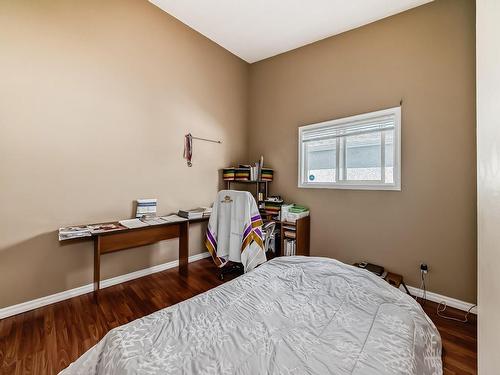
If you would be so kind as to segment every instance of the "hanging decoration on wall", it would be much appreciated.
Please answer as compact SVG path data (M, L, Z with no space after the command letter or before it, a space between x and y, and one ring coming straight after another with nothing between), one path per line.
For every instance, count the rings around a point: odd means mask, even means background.
M192 136L189 132L189 134L185 135L184 148L184 158L185 160L186 158L188 167L192 167L192 160L191 162L192 156Z
M184 146L184 153L183 157L187 160L187 163L188 167L192 167L193 143L193 139L209 142L221 144L223 142L220 140L215 140L203 138L193 136L191 135L193 134L189 133L185 135Z

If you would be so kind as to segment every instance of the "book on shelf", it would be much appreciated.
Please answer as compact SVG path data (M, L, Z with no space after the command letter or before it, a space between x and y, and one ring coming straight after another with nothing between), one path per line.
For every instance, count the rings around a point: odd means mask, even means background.
M279 215L284 201L282 200L280 196L269 196L264 200L263 205L263 210L268 214L275 215Z
M285 239L284 242L285 254L283 255L288 256L294 256L296 253L296 240Z
M273 180L274 171L272 168L268 168L264 167L263 163L263 157L261 157L259 161L255 162L253 165L245 164L241 164L236 167L231 167L223 168L222 171L223 179L226 181L250 181L269 182Z
M251 166L250 169L250 180L253 181L258 181L259 179L259 174L258 167L256 166Z
M231 167L227 168L223 168L222 174L223 172L223 180L228 181L233 181L235 180L236 168L234 167Z
M238 181L249 181L251 176L250 177L251 171L251 167L248 165L239 165L239 166L235 171L235 180Z
M263 181L273 181L273 177L274 173L273 169L269 168L262 167L260 171L260 179Z

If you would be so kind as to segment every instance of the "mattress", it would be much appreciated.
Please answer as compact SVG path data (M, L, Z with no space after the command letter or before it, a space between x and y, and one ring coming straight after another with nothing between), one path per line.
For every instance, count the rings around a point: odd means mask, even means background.
M440 334L415 300L369 272L328 258L295 256L275 258L252 271L205 293L112 330L97 344L61 373L65 375L76 374L343 374L442 374Z

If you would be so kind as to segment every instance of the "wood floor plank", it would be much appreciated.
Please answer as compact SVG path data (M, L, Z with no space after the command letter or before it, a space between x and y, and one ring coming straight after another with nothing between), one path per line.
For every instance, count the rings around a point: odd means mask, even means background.
M189 264L189 273L185 276L180 275L176 268L103 289L97 302L90 293L12 317L0 320L0 374L10 375L15 374L56 374L93 346L111 329L204 292L223 283L217 276L217 270L209 258ZM464 375L477 374L477 328L475 316L471 315L471 322L467 323L452 322L439 317L436 312L437 304L427 301L423 308L436 325L441 334L443 342L443 366L444 374L453 375ZM464 312L448 308L446 314L456 317L463 317ZM234 278L228 275L224 282Z

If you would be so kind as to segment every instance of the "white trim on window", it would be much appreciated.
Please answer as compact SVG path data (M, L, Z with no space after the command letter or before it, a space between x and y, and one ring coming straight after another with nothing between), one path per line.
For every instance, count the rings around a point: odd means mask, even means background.
M298 188L318 188L364 190L401 190L401 106L382 110L304 126L298 127ZM345 144L346 136L357 134L365 134L379 131L381 135L381 181L361 181L347 180L346 173L346 148ZM336 140L335 182L314 182L308 181L304 172L308 165L308 154L305 149L307 142L326 139ZM393 183L385 183L385 132L389 130L393 130ZM342 174L340 174L341 160L343 165Z

